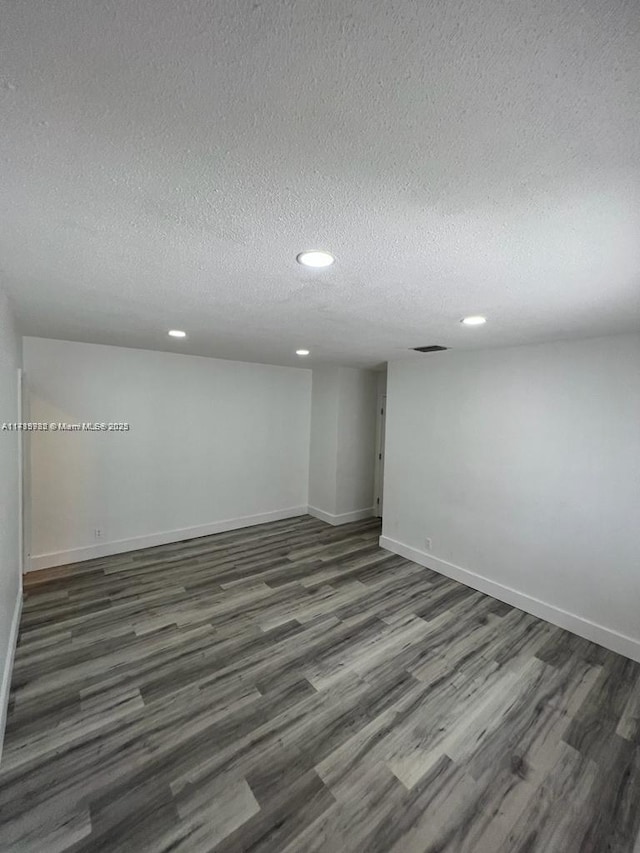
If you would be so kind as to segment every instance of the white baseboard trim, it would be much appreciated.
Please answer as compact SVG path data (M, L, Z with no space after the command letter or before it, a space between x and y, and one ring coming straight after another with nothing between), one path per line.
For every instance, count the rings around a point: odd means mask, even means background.
M7 716L9 698L15 653L17 644L22 606L22 595L19 590L15 603L9 638L9 643L4 664L0 689L0 762L2 754Z
M636 661L640 661L640 641L570 612L482 576L388 537L382 535L379 540L380 547L462 583L472 588L518 608L595 643Z
M332 525L336 526L361 520L372 517L374 513L373 507L371 507L340 514L332 514L312 506L308 506L308 514Z
M27 571L34 571L113 555L176 542L285 519L301 516L307 514L307 505L295 507L215 522L207 524L161 532L62 551L31 555Z

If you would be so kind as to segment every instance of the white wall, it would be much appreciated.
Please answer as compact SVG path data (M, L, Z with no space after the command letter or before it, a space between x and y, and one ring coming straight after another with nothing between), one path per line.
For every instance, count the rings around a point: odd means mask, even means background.
M19 539L20 514L19 509L19 432L0 430L0 656L1 672L0 701L0 746L3 736L10 685L11 669L18 629L21 599ZM18 369L20 365L20 346L13 319L6 297L0 291L0 424L18 422Z
M312 370L312 395L309 488L309 504L313 507L333 515L337 513L337 479L339 367L325 367Z
M376 400L377 376L373 371L341 367L323 367L313 369L313 379L309 497L310 513L332 524L346 523L372 514L375 461Z
M383 545L630 656L640 659L640 336L634 335L476 352L447 352L390 364L388 373ZM433 540L430 552L425 543L426 536Z
M54 565L307 512L311 391L311 371L165 353L33 338L24 338L24 365L30 396L32 422L129 422L130 432L34 432L31 442L32 514L32 569ZM103 539L96 540L94 530L103 529Z

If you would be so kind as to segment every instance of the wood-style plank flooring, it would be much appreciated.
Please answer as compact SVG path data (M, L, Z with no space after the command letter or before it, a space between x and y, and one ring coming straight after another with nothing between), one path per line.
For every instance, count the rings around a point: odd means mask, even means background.
M309 517L294 519L28 575L0 781L0 850L42 853L65 851L208 851L434 853L602 853L640 850L640 665L377 547L379 524L373 520L334 528Z

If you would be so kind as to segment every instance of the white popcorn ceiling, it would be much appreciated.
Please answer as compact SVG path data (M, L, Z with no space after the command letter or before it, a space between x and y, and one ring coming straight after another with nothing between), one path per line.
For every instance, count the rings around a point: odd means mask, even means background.
M3 0L0 23L0 286L8 291L24 334L301 366L294 349L310 348L304 367L327 361L365 367L408 355L408 347L433 344L472 349L640 329L640 3L630 0L149 0ZM337 256L333 268L316 271L301 268L294 257L307 248L327 248ZM486 327L461 327L462 315L486 314ZM169 327L188 331L184 342L167 337Z

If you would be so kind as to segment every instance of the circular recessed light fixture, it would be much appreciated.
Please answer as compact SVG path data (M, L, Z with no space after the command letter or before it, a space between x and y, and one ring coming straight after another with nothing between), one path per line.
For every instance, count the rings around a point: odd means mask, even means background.
M320 268L330 266L335 260L333 256L328 252L320 250L311 250L309 251L305 251L299 254L296 259L301 264L309 267Z
M462 319L461 322L463 325L470 326L478 326L482 325L486 323L486 318L482 316L469 316Z
M310 352L309 350L305 349L299 349L295 351L298 356L308 356Z
M173 329L175 330L170 330L168 333L169 336L177 338L182 338L186 337L186 332L185 332L181 330L177 330Z

